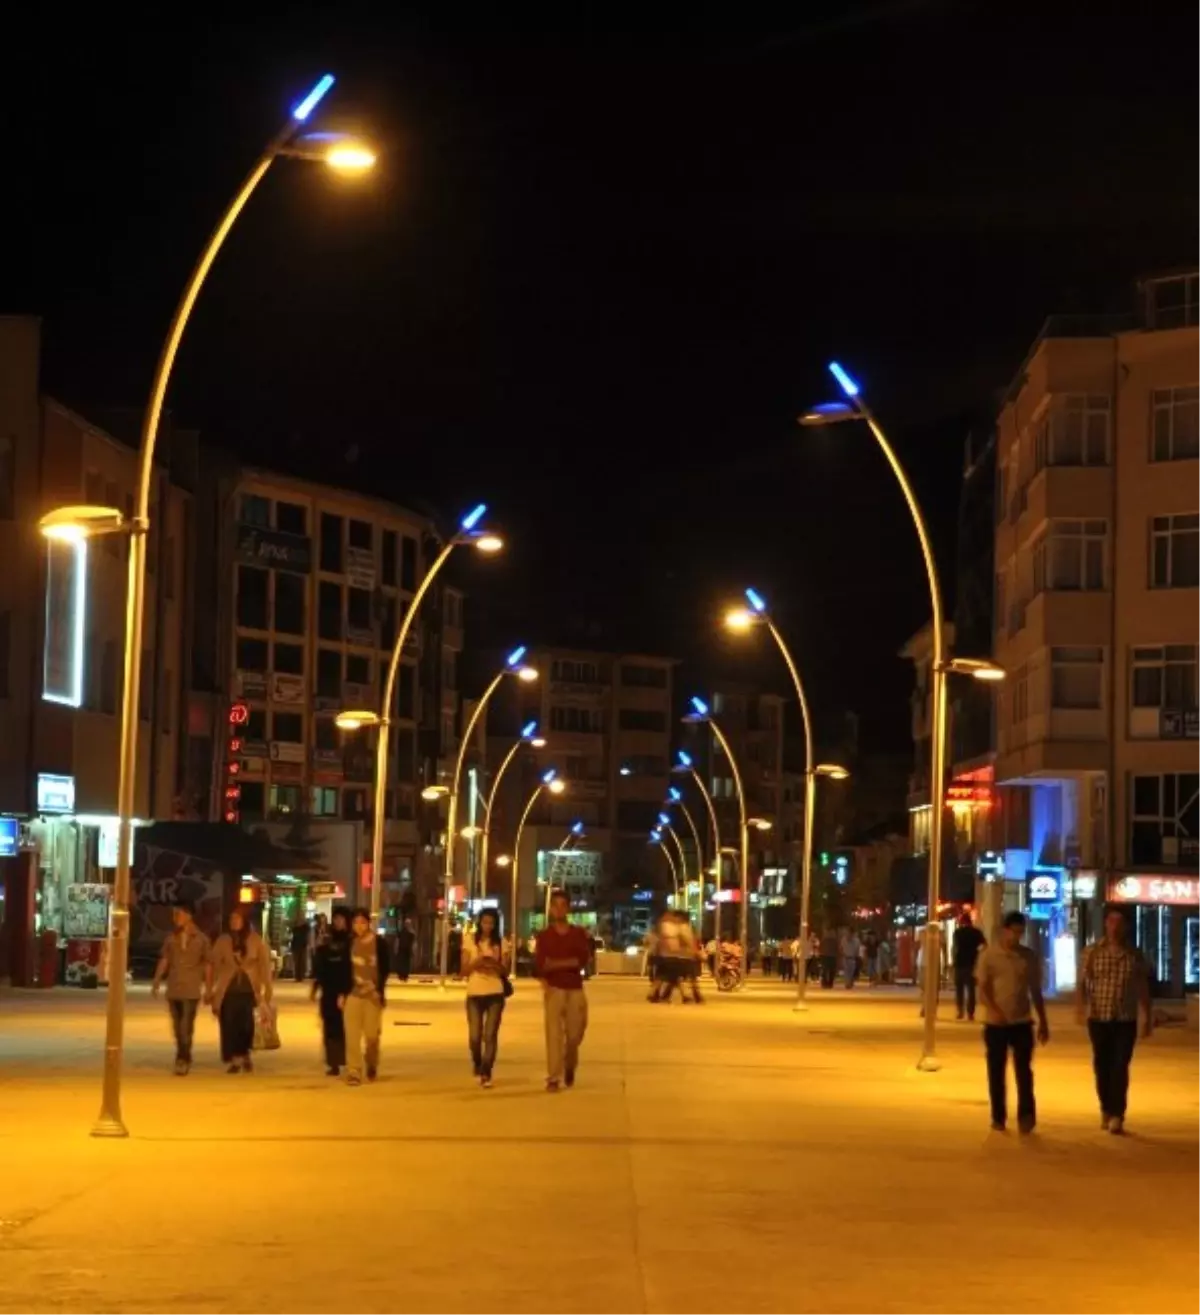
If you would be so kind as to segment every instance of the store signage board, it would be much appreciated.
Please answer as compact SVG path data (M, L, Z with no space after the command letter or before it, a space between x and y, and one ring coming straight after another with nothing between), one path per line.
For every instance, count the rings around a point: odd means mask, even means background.
M273 762L302 764L305 760L305 750L303 745L286 741L270 741L270 757Z
M1031 869L1027 876L1026 892L1029 904L1055 904L1060 902L1062 889L1062 875L1056 872L1035 869Z
M13 857L17 855L19 848L19 820L14 817L0 817L0 858Z
M1200 882L1197 878L1163 877L1140 875L1131 875L1113 879L1110 884L1109 897L1120 902L1186 906L1200 904Z
M36 796L37 810L39 814L51 813L72 814L75 810L75 776L38 773L36 781Z
M238 525L235 556L238 561L261 566L308 573L311 568L312 559L311 542L309 538L249 525Z

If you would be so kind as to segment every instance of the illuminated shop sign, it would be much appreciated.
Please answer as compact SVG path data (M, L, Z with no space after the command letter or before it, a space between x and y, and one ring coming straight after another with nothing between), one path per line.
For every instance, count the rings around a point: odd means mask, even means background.
M1168 905L1195 905L1200 902L1200 881L1194 878L1158 877L1133 875L1116 878L1110 883L1109 898L1123 902Z
M1030 869L1027 878L1026 888L1027 900L1032 904L1052 904L1059 903L1061 899L1063 877L1059 872L1046 870Z
M14 817L0 817L0 858L13 857L19 852L19 820Z
M45 700L77 708L82 705L85 655L84 642L87 596L87 545L85 540L73 541L49 540L46 583L45 637L43 660L43 696Z
M52 813L72 814L75 809L75 776L38 773L36 781L36 806L39 814Z
M946 795L946 800L948 804L979 805L986 805L992 802L992 789L990 785L971 781L953 781L947 786Z

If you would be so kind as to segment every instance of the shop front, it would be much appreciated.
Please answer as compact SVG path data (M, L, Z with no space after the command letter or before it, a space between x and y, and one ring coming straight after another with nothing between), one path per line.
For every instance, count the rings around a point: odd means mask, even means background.
M1200 881L1194 873L1138 874L1115 874L1109 883L1108 896L1111 901L1129 906L1133 935L1151 970L1154 994L1175 999L1196 991L1200 985Z

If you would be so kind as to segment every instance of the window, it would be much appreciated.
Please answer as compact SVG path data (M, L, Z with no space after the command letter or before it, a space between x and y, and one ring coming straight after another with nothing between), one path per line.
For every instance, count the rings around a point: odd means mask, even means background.
M1035 433L1034 450L1034 469L1039 471L1048 466L1106 465L1108 461L1108 444L1110 399L1103 395L1071 395L1055 399L1042 417Z
M665 757L657 755L631 755L622 760L619 773L623 776L664 776L668 774L668 765Z
M251 707L249 711L249 716L244 728L244 738L248 740L255 740L262 741L266 740L266 710L262 707Z
M313 816L336 817L339 809L339 790L334 787L312 787L310 791L310 811Z
M371 592L367 590L351 587L347 590L347 628L363 631L371 631L372 624Z
M1153 517L1151 529L1151 575L1150 584L1152 588L1173 588L1192 587L1200 583L1200 516L1195 513Z
M643 731L660 732L666 729L666 714L660 711L625 708L620 708L619 713L619 726L622 731Z
M597 664L593 662L559 659L552 662L552 680L572 683L593 684L599 683L599 670Z
M264 810L264 798L265 794L264 783L260 781L249 781L243 779L240 783L241 794L238 803L240 815L245 818L261 818Z
M303 675L303 646L294 644L277 642L274 646L274 654L272 670L277 673Z
M266 528L270 528L271 519L270 514L270 502L267 498L253 494L243 494L240 503L240 520L243 524Z
M307 535L307 509L302 505L278 500L275 505L276 523L276 529L281 532L302 536Z
M339 651L320 647L317 652L316 685L316 695L328 698L341 698L341 687L342 657Z
M667 684L667 673L666 668L634 664L622 664L620 678L622 685L647 688L665 688Z
M1019 725L1027 719L1029 711L1028 698L1028 666L1024 664L1014 672L1005 684L1010 703L1012 725Z
M11 695L10 678L11 624L11 612L3 610L0 614L0 698L7 698Z
M237 570L237 622L240 627L265 631L268 627L268 571L253 567L239 566Z
M1131 783L1131 814L1129 858L1131 865L1194 865L1197 857L1200 832L1200 807L1198 803L1200 776L1196 773L1170 773L1161 775L1135 775Z
M370 523L352 519L348 523L348 538L349 546L360 549L371 550L373 537Z
M272 715L272 739L280 742L303 743L303 717L301 713L275 711Z
M1196 325L1200 320L1200 306L1198 302L1198 279L1196 274L1153 280L1147 285L1147 320L1150 328L1159 330Z
M415 591L416 583L417 557L417 541L409 536L403 536L401 542L400 587L410 592Z
M346 682L362 685L369 685L371 681L371 662L369 658L355 654L346 654Z
M397 601L395 597L383 596L381 603L380 630L378 644L380 649L390 654L394 646L397 633L396 624Z
M1192 386L1157 390L1152 393L1152 436L1151 461L1158 462L1194 458L1200 453L1200 388Z
M329 581L320 581L318 587L318 634L321 639L338 640L342 637L342 586Z
M599 733L603 731L603 716L601 710L597 709L558 705L550 709L550 725L552 730L579 733Z
M322 571L340 573L343 568L342 548L343 536L343 523L341 517L322 512L320 519L319 565Z
M1049 590L1102 590L1105 586L1105 570L1107 522L1102 520L1090 521L1055 520L1035 539L1032 550L1034 595Z
M314 725L314 746L317 750L328 751L337 751L341 747L338 729L334 717L316 717Z
M305 577L288 572L275 571L275 630L284 633L302 635L305 631L305 606L306 584Z
M342 791L342 816L344 820L365 820L367 816L367 790L359 788L348 788Z
M15 517L15 439L10 435L0 435L0 521L12 521Z
M1051 707L1059 709L1100 709L1102 705L1104 650L1098 647L1051 647Z
M1132 683L1132 703L1134 707L1181 709L1193 709L1197 707L1197 645L1169 645L1161 647L1138 647L1133 650Z
M386 586L395 586L397 581L397 535L395 531L385 529L382 533L381 583Z
M272 784L269 789L269 811L273 814L292 814L300 811L301 787L297 785L280 785Z
M265 640L243 638L239 637L236 642L236 666L238 670L250 672L266 672L268 668L268 645Z

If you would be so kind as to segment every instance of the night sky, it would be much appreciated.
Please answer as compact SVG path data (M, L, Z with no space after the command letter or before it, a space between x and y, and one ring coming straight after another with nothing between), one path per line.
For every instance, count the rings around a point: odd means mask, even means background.
M178 364L170 402L179 419L249 459L445 509L488 499L514 546L506 562L462 570L480 636L671 652L696 668L731 655L713 628L724 602L749 582L768 593L822 710L857 709L866 745L904 745L910 673L894 652L927 617L925 585L907 512L869 435L855 428L801 432L795 414L828 393L823 364L834 355L856 370L927 500L949 586L963 437L987 418L1047 313L1124 306L1136 274L1194 260L1197 217L1195 5L930 3L694 6L667 22L668 6L571 5L486 11L433 5L375 19L346 6L296 7L236 25L174 10L161 30L55 20L6 71L6 186L3 309L44 316L44 386L72 404L143 404L162 335L190 265L227 198L300 94L327 68L340 77L320 126L362 126L381 143L381 169L352 186L316 166L281 161L253 200L204 292Z

